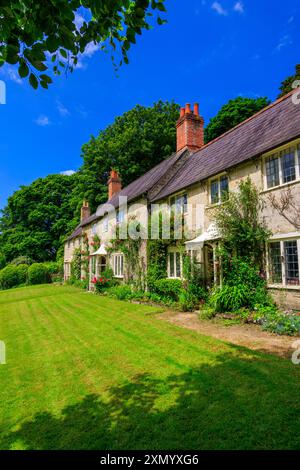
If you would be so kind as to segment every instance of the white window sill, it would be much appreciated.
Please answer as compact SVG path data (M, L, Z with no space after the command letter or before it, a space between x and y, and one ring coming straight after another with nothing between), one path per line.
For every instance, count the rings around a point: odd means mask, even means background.
M300 291L300 285L292 285L274 284L269 284L266 286L270 289L288 290Z
M124 275L114 275L114 278L121 279L125 278L124 277Z
M285 189L291 186L293 186L300 183L300 181L298 178L297 180L285 183L269 188L263 189L261 192L261 194L269 193L269 192L281 189Z

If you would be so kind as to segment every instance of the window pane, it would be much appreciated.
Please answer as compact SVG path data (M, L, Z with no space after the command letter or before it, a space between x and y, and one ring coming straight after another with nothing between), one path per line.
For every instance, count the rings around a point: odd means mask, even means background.
M211 203L214 204L219 202L219 181L217 180L215 180L211 182Z
M297 241L288 241L284 243L285 262L286 272L286 281L288 285L299 285L299 269L298 256Z
M123 276L123 274L124 268L123 270L124 264L123 259L123 255L121 255L120 258L120 275Z
M295 154L295 150L294 148L290 148L283 152L282 151L281 157L282 173L283 179L283 183L284 183L296 180L296 175Z
M266 169L267 183L267 187L269 188L280 185L279 174L279 161L278 156L271 156L273 157L269 157L266 161Z
M270 282L276 284L282 284L282 266L281 253L280 242L275 242L277 243L271 243L269 246L269 270Z
M187 194L184 194L183 197L183 212L186 213L187 213L188 208L187 207L188 202L188 198Z
M169 255L169 259L170 273L170 277L174 277L174 253L170 253Z
M176 254L176 277L181 277L181 271L180 254L178 251Z
M220 179L220 188L221 200L225 200L228 199L229 184L228 183L228 177L224 175Z

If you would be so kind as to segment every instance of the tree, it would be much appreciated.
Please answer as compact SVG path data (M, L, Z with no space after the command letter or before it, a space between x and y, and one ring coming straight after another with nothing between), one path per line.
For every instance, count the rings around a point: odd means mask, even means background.
M109 126L96 137L92 137L90 141L82 147L83 166L78 175L79 181L78 190L80 194L88 199L93 210L100 204L107 200L107 183L111 168L118 170L122 180L122 186L126 186L152 168L174 152L176 148L176 128L175 123L178 118L179 106L172 102L164 102L160 101L149 107L137 106L116 119L113 124Z
M228 200L216 208L214 212L214 217L223 242L228 251L235 254L240 257L249 259L258 265L262 265L264 256L265 242L269 239L270 233L265 224L265 220L261 220L261 215L264 205L262 197L256 187L249 177L245 180L241 181L237 192L230 192Z
M35 261L45 261L55 259L58 250L67 233L78 224L80 201L74 198L73 192L77 182L76 176L51 175L44 178L40 178L28 186L23 186L10 197L0 220L0 240L2 252L8 262L19 256L26 256Z
M231 100L221 108L217 115L211 119L205 130L205 144L211 141L242 122L252 116L259 111L270 104L270 102L266 97L262 97L254 99L250 98L239 97Z
M1 4L0 27L0 63L18 64L18 71L21 78L29 77L29 82L33 88L37 88L39 84L46 89L53 80L45 73L51 66L54 74L58 74L64 69L72 71L80 56L90 44L98 45L100 50L106 50L109 46L115 56L118 46L122 62L128 63L128 50L136 41L136 34L140 35L144 29L150 29L149 18L153 13L157 11L157 21L160 25L165 22L159 14L166 11L164 4L165 0L84 0L25 0L3 0Z
M295 74L289 77L282 81L280 88L280 93L278 96L279 99L288 93L293 90L293 83L298 80L300 80L300 64L297 64L295 68Z

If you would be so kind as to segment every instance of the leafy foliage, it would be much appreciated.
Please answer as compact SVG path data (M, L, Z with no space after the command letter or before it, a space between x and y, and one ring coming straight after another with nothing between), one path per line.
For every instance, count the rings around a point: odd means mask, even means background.
M18 268L15 266L9 265L0 271L0 285L1 289L7 289L18 286L19 284L19 280L20 280Z
M285 335L292 336L300 334L300 315L289 315L284 313L278 312L272 312L263 315L256 320L262 325L262 329L280 335Z
M178 279L160 279L155 282L155 292L160 295L166 297L171 301L175 301L174 302L178 301L182 290L182 281Z
M55 259L59 249L67 233L74 228L78 221L80 202L72 195L76 182L76 176L51 175L45 178L40 178L28 186L23 186L10 197L0 220L0 233L1 249L8 262L20 256L26 256L32 260L41 262Z
M28 269L28 281L30 285L44 284L48 283L51 281L50 274L47 268L44 264L40 263L33 263Z
M280 94L278 95L278 99L282 97L291 91L292 91L293 87L293 84L297 79L299 82L300 78L300 64L297 64L295 68L295 74L286 78L286 79L282 81L280 88Z
M250 259L258 265L262 264L264 252L264 245L269 237L270 233L266 226L265 222L259 217L264 206L263 200L256 187L248 176L247 180L242 180L239 186L238 191L229 193L228 200L217 207L214 211L214 217L224 243L229 252L235 252L240 257Z
M10 264L18 266L19 265L28 265L28 266L32 264L34 262L29 257L25 256L19 256L15 258L10 262Z
M161 18L160 13L165 11L164 0L104 0L100 2L96 0L53 0L49 1L39 0L4 0L1 4L0 35L0 66L5 63L18 65L18 73L21 78L28 77L30 85L36 89L39 85L46 89L52 80L46 72L50 69L56 74L60 74L62 70L72 71L76 66L81 54L91 45L98 46L99 50L107 50L109 46L113 54L112 58L116 67L124 62L128 63L128 50L136 41L136 35L140 35L144 29L150 29L149 18L153 12L157 11L157 22L161 25L166 21ZM116 64L118 52L119 46L120 64Z
M222 107L216 116L211 119L205 130L205 143L209 142L236 126L270 104L270 101L266 97L262 97L253 99L251 98L238 97L235 99L229 100L229 102Z

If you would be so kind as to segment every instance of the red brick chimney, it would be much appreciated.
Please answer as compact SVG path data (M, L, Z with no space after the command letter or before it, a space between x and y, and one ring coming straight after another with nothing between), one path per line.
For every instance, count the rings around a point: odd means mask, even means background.
M116 170L112 170L110 174L110 178L108 181L108 198L109 200L115 195L120 192L122 188L121 181L121 180L117 171Z
M185 148L186 148L193 152L199 150L204 144L204 122L203 118L199 114L199 103L194 104L194 110L192 111L189 102L185 107L180 109L180 116L178 120L176 125L177 129L177 152Z
M81 209L81 222L90 217L91 213L90 214L90 209L88 201L84 200Z

